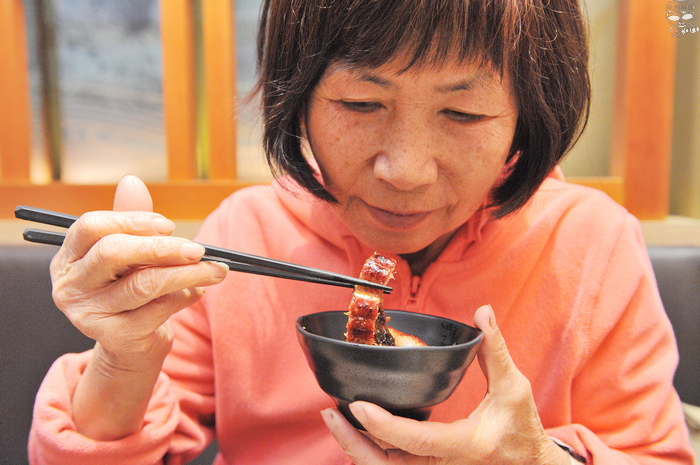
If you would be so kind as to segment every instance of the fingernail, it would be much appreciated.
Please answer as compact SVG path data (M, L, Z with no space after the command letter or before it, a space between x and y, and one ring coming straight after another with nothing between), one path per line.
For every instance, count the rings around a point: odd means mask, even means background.
M333 424L335 421L335 415L332 409L326 409L321 411L321 415L324 422L329 429L333 426Z
M228 266L220 262L213 261L208 263L210 263L210 265L214 266L213 274L215 278L219 278L219 279L223 278L228 274L229 270Z
M492 329L496 329L497 327L494 310L493 309L491 305L488 305L489 311L489 325Z
M351 403L350 405L349 403L349 408L356 420L364 425L367 419L367 415L365 409L360 405L356 405L355 403Z
M174 222L166 218L162 217L156 217L152 219L152 224L155 230L160 234L170 234L174 230L175 226Z
M186 259L193 260L200 260L204 253L204 247L196 243L192 242L184 242L181 246L181 252Z

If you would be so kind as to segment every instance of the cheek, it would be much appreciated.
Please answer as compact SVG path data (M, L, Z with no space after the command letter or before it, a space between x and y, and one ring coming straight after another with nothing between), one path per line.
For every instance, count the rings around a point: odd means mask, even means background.
M456 139L451 152L457 155L453 157L456 175L467 188L475 189L487 192L500 176L504 168L509 151L513 133L508 126L493 128L475 128L467 134L463 134L460 139Z
M320 167L327 188L332 189L336 188L344 189L356 181L357 176L366 168L373 155L376 138L380 136L380 131L339 115L337 112L327 111L325 118L309 119L309 137L313 153Z

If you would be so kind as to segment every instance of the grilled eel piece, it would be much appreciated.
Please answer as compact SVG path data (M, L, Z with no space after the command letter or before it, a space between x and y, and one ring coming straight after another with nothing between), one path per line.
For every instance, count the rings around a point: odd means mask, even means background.
M352 296L348 311L348 319L346 337L346 341L363 344L387 346L425 346L426 344L417 337L403 333L387 326L388 320L383 309L383 290L360 286L356 286ZM386 285L393 277L396 261L376 252L366 260L360 274L360 279Z

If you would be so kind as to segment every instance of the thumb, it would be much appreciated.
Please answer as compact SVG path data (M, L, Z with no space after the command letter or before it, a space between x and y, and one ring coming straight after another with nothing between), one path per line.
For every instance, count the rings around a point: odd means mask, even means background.
M478 361L487 380L489 393L508 392L521 375L510 356L503 337L497 325L494 312L490 304L478 308L474 316L474 325L484 333L484 338L478 352Z
M126 175L119 182L116 189L113 206L113 211L140 211L153 212L153 203L149 192L145 184L138 177L131 175Z

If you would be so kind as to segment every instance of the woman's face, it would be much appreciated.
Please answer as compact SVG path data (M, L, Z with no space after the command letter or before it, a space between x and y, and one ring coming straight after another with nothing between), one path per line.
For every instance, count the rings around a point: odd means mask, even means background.
M338 201L337 207L342 218L360 239L375 248L389 253L408 254L432 247L444 247L451 234L469 219L484 201L503 169L515 131L517 111L509 76L491 72L488 67L448 62L442 66L413 67L402 73L404 65L400 59L377 68L366 69L336 64L328 68L313 92L307 107L304 124L311 149L321 171L325 187Z

